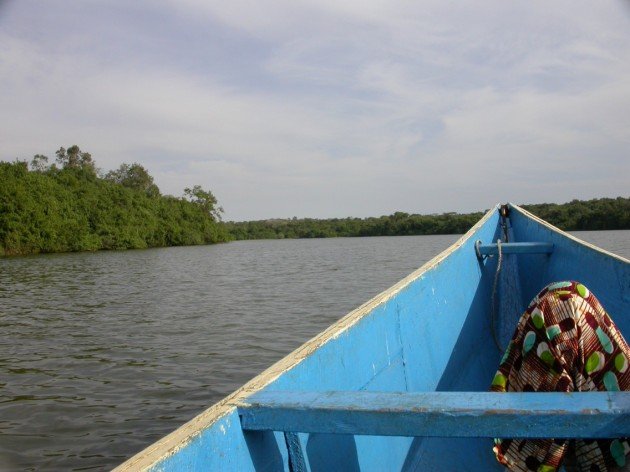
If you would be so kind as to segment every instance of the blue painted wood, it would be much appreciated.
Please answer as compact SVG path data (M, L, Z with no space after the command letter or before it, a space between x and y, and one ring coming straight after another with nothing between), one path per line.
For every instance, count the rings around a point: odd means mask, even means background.
M444 401L454 392L485 392L496 370L501 355L494 345L490 328L490 301L498 257L489 257L478 260L475 253L475 240L489 246L503 236L498 213L495 208L478 228L440 260L407 280L392 292L362 310L360 316L350 322L342 321L332 328L332 332L291 355L282 369L255 379L245 390L249 393L283 395L282 391L303 392L345 391L366 394L406 392L410 395L437 394L437 400ZM430 427L425 425L426 436L416 437L358 435L353 433L303 432L296 434L307 470L448 470L503 471L491 452L492 442L486 437L456 437L452 434L479 434L480 427L487 434L507 417L511 427L505 437L530 436L531 428L551 430L561 418L575 417L576 421L609 419L593 436L612 431L629 423L627 413L615 412L594 397L601 411L590 416L577 411L574 402L561 407L570 413L555 411L561 403L545 403L543 394L536 394L547 414L536 416L534 406L521 401L487 415L449 415L439 411L427 412L412 409L413 416L429 418L432 414L438 415ZM510 242L536 242L553 244L553 252L520 256L506 253L499 286L499 300L518 291L524 305L547 283L567 279L581 280L598 296L626 337L630 338L630 264L566 237L515 207L510 212ZM242 430L235 400L229 400L225 404L205 414L121 466L120 470L288 470L290 452L283 432ZM471 400L486 398L493 402L507 401L510 394L468 393L464 397L469 408ZM331 419L321 419L319 428L340 422L344 414L370 417L375 411L350 412L346 409ZM499 312L498 325L507 333L520 313ZM517 416L509 412L515 406L532 419L519 424ZM450 437L433 437L438 428L449 430L449 420L452 425ZM462 421L470 421L478 425L462 428ZM238 403L245 400L243 391L238 397ZM486 404L479 404L477 410L490 407ZM342 421L353 427L352 418ZM393 421L379 421L394 427ZM452 412L454 403L444 407ZM593 429L593 421L584 426ZM582 434L576 426L574 435ZM401 419L409 413L399 412Z
M527 393L452 392L389 393L359 391L361 392L263 392L253 395L239 410L242 427L247 430L273 430L316 433L400 436L457 437L515 437L546 438L553 437L574 438L623 437L630 436L630 392Z
M501 250L503 254L549 254L553 252L554 247L553 243L541 242L519 242L517 243L501 243ZM492 244L481 244L477 246L478 250L481 255L498 255L498 244L494 243Z
M627 260L601 252L579 241L565 237L562 233L556 232L532 218L520 208L514 207L510 213L510 217L515 239L521 241L547 241L554 244L554 252L550 255L533 255L526 258L519 258L519 272L524 299L528 300L534 297L542 287L554 281L577 280L586 285L598 298L626 339L630 339L630 265Z
M179 471L215 471L232 470L237 471L286 470L288 466L288 460L285 447L280 447L274 437L274 433L253 431L245 434L241 429L237 411L233 412L219 419L208 427L200 431L179 448L176 454L169 454L147 467L150 472ZM131 464L129 470L145 469Z

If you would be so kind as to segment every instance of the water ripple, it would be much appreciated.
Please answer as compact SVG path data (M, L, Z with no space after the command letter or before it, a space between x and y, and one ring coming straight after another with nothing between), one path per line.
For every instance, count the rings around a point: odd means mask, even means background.
M101 470L114 466L187 421L348 312L408 274L450 244L457 236L414 237L239 242L216 246L157 249L138 251L51 255L0 260L0 417L0 470ZM629 232L587 233L578 235L629 256Z

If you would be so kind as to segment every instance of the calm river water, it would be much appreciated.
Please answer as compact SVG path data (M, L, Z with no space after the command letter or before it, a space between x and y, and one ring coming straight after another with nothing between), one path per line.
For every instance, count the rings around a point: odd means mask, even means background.
M422 236L414 237L340 238L336 239L243 241L220 245L130 251L69 254L0 259L0 470L98 470L111 468L184 423L350 311L420 266L456 240L458 236ZM578 236L630 259L630 231L580 232Z

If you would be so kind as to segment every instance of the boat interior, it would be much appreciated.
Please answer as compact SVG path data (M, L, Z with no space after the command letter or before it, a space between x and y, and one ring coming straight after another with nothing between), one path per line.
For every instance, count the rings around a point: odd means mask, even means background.
M486 402L480 394L487 392L502 354L499 347L507 345L519 317L531 299L549 282L578 279L595 293L627 338L630 334L630 271L628 262L565 235L515 206L496 207L456 244L387 291L350 314L245 386L217 410L197 422L206 424L188 437L184 446L154 464L155 471L179 467L225 470L309 470L313 471L418 470L504 470L494 459L491 436L474 433L486 427L453 414L448 428L438 424L439 416L424 422L423 435L395 434L403 414L391 415L384 410L352 419L353 409L340 425L328 417L311 420L321 424L302 427L300 413L279 402L269 416L251 408L255 397L280 398L285 391L304 396L304 416L309 414L309 394L331 392L346 392L350 402L351 392L401 393L460 392L457 401ZM284 424L284 430L255 425L267 419ZM422 405L409 409L409 415L421 413ZM366 434L371 427L388 435Z

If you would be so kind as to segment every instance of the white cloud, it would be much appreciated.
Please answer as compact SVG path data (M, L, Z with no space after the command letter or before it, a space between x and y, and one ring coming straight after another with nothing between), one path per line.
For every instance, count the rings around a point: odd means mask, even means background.
M160 6L176 12L168 34L179 33L184 45L188 31L176 29L206 22L205 35L222 25L232 36L255 50L246 52L257 61L227 74L218 61L187 68L170 55L153 62L140 58L130 43L129 55L115 60L78 47L58 30L63 49L18 32L0 32L0 122L3 159L53 152L56 147L76 143L91 151L99 164L108 169L137 159L147 166L164 192L179 194L184 187L199 183L213 189L230 218L369 215L401 210L427 212L484 208L503 198L518 201L562 200L627 193L630 90L630 27L618 4L604 3L594 10L584 2L555 4L490 2L456 6L442 2L339 2L329 1L235 2L165 1ZM156 37L165 25L158 24L153 31L127 31L125 40ZM194 37L194 47L203 47L203 40ZM89 36L89 21L81 35Z

